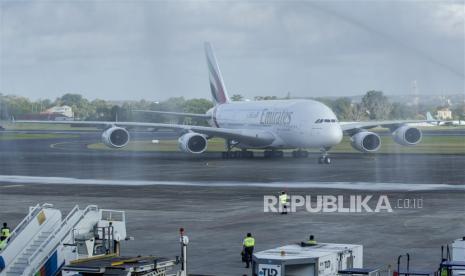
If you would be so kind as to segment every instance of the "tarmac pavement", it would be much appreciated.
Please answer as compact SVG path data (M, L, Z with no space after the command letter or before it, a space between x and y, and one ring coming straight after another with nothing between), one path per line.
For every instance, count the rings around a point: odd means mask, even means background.
M57 207L68 211L75 205L97 204L102 208L118 209L127 211L128 231L136 239L123 244L123 254L152 254L172 257L179 255L178 228L185 227L191 240L189 247L189 264L192 272L221 275L241 275L247 272L240 261L241 242L246 232L252 232L257 240L257 251L304 240L310 234L314 234L318 241L325 242L364 244L365 266L392 265L399 254L410 253L412 258L412 268L431 270L436 269L440 260L440 246L465 235L465 159L464 155L396 154L332 154L332 165L320 165L316 163L317 155L304 159L289 158L269 160L259 158L251 160L222 160L216 152L200 157L191 157L181 153L125 152L108 152L88 150L83 144L95 142L96 133L79 133L79 142L68 148L49 146L58 143L67 143L67 139L0 141L0 220L8 221L13 227L25 216L28 206L46 202L52 203ZM393 212L368 213L309 213L304 210L286 216L264 212L264 195L278 195L283 188L293 195L320 195L343 196L346 201L351 195L379 197L385 195L392 204ZM423 208L398 208L398 202L411 202L421 200Z

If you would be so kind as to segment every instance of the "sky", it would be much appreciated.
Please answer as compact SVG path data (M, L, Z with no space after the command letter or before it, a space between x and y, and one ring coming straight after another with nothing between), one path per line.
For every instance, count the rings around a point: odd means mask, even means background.
M465 94L465 42L465 1L349 1L162 1L136 0L58 1L0 0L0 93L24 96L34 99L45 98L53 99L65 93L79 93L90 99L123 100L147 99L157 101L179 96L190 98L210 98L210 92L203 45L208 40L213 44L229 95L240 94L248 98L260 95L307 97L360 95L373 89L396 95L411 93L414 79L419 94Z

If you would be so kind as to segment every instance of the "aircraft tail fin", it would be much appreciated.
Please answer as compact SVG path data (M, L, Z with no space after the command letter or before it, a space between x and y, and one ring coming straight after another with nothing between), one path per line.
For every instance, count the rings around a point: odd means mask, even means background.
M427 111L426 117L427 121L436 121L436 120L429 111L428 113Z
M212 98L215 105L218 105L230 102L229 96L228 96L220 70L215 56L211 45L209 42L205 42L205 51L209 73L210 86L211 90Z

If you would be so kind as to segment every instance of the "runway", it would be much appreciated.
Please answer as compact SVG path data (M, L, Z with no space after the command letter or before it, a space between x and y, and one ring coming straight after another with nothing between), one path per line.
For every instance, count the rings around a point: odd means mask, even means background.
M398 254L411 253L414 269L436 269L440 258L440 246L464 235L465 223L465 159L464 155L402 154L332 154L333 163L329 165L317 165L315 154L306 159L282 159L222 160L217 152L194 157L177 152L135 152L90 150L84 145L98 141L99 133L83 132L75 134L80 137L51 139L0 141L0 219L15 225L23 218L29 205L49 202L60 208L71 209L73 205L97 204L101 207L127 210L128 232L135 240L123 244L123 254L152 254L170 257L178 255L177 229L185 226L191 239L189 254L192 273L204 273L220 275L242 275L245 271L240 260L241 241L245 233L252 232L257 240L257 251L304 240L311 232L322 242L355 243L364 245L366 266L394 264ZM293 195L320 195L343 196L357 195L388 196L393 205L400 200L423 200L423 208L394 208L393 213L310 213L302 211L286 216L263 212L264 195L277 195L283 188ZM134 137L170 139L174 134L168 133L156 137L151 133L144 133Z
M214 152L196 156L186 154L179 152L142 152L90 150L85 145L97 142L100 134L95 132L79 133L79 138L0 141L0 175L12 175L58 177L68 177L80 179L103 179L122 180L212 182L365 182L423 184L464 184L465 174L465 159L463 155L401 154L357 154L347 153L331 154L333 162L331 165L321 165L316 162L318 155L314 154L306 159L285 158L281 159L225 160L221 159L220 154ZM173 133L139 133L133 135L135 139L172 139Z

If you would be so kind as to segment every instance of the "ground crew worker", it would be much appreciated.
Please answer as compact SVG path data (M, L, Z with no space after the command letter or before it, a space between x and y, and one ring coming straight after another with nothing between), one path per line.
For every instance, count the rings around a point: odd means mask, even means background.
M7 243L7 239L2 236L0 238L0 251L4 249Z
M449 269L446 267L441 266L440 271L440 276L448 276L449 274ZM446 259L442 259L442 262L446 262L448 260Z
M288 196L286 192L284 191L282 191L279 197L279 201L282 209L281 210L281 214L287 214L288 212Z
M7 244L7 240L11 233L10 229L7 224L8 223L3 223L3 226L0 230L0 250L4 250L3 249L6 245Z
M0 237L4 237L4 239L6 239L10 236L11 232L11 231L6 222L4 222L3 225L2 229L1 227L1 232Z
M255 244L255 239L253 238L251 233L247 233L246 237L243 241L243 247L244 257L246 264L246 268L249 268L252 261L253 252Z
M316 240L315 240L313 235L310 235L309 237L309 241L308 239L307 244L311 245L315 245L317 244Z
M301 243L301 245L302 247L313 246L317 245L317 243L313 235L310 235L308 241L304 242Z

